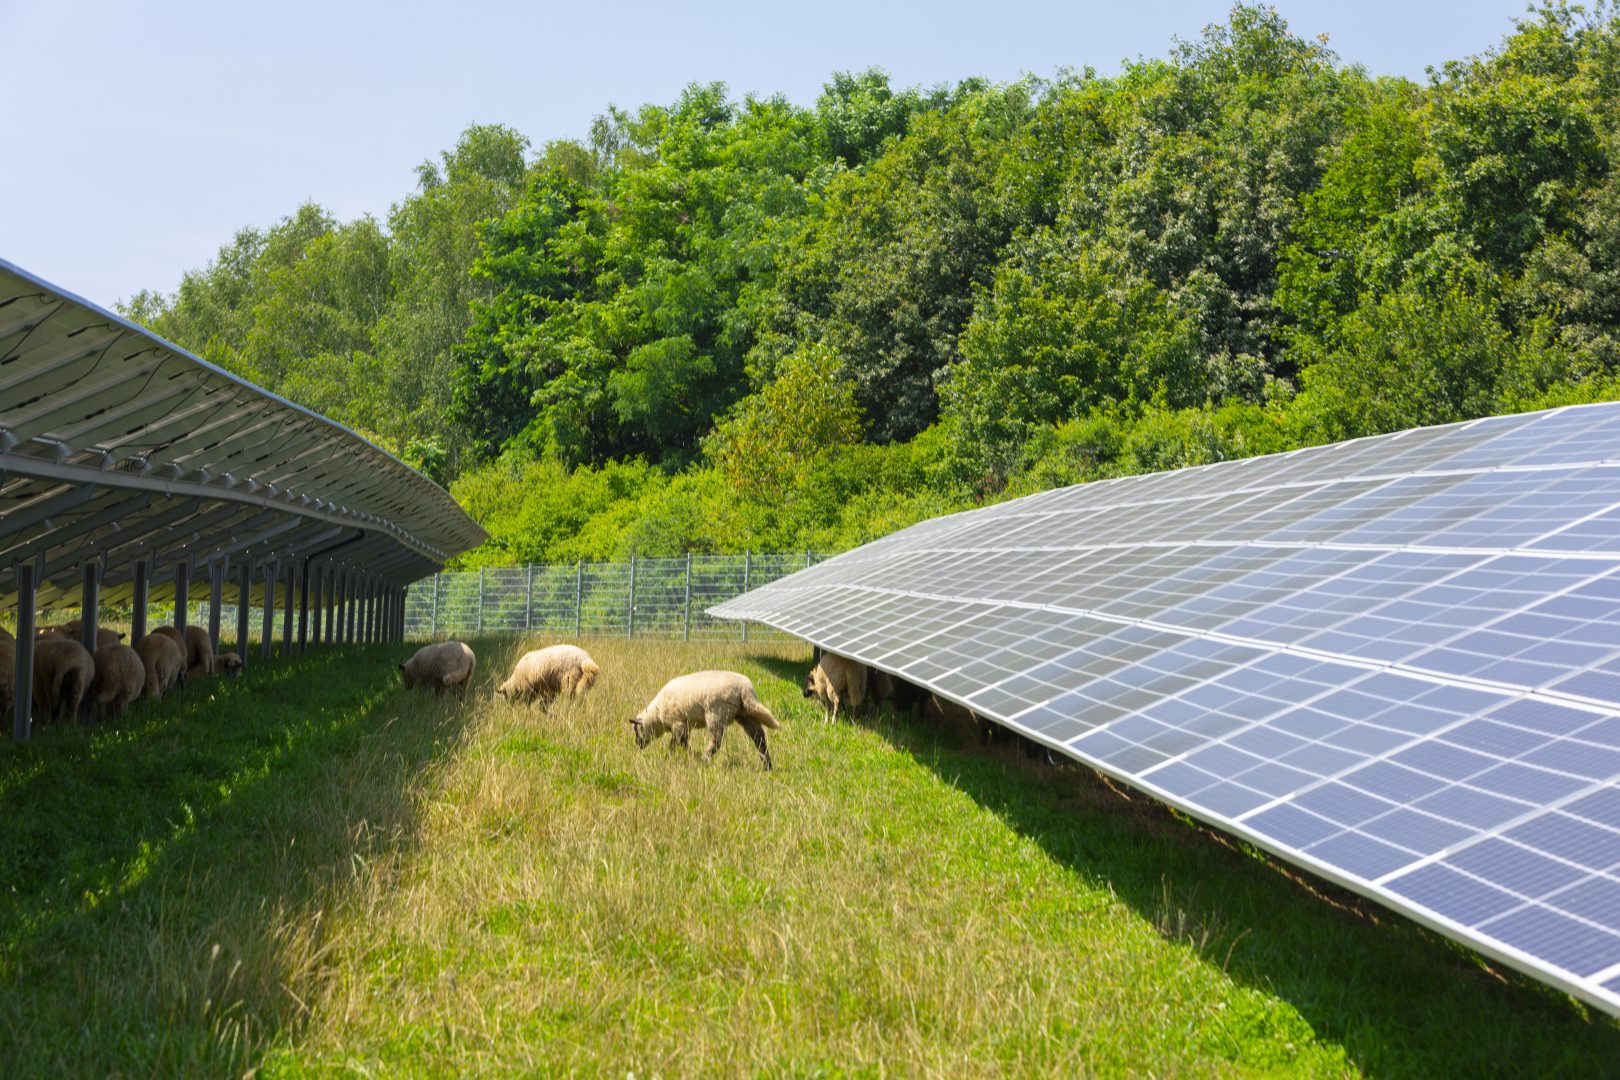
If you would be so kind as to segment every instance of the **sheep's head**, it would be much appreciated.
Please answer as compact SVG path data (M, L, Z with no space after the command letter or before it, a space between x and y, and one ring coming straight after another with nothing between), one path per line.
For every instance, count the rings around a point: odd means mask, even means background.
M413 688L415 683L411 672L405 663L398 664L398 667L403 685L407 689Z
M228 676L233 677L239 675L243 668L243 661L236 652L232 651L215 657L215 668Z
M666 730L666 725L659 721L644 719L638 716L629 720L638 748L644 748Z
M815 688L814 668L807 675L801 696L808 698L815 696Z

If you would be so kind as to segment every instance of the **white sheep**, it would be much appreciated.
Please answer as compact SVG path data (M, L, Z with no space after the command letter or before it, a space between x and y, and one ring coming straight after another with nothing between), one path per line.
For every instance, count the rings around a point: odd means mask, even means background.
M34 647L33 688L33 705L42 720L74 719L94 676L94 662L92 656L78 641L56 635L49 635L36 640Z
M691 727L709 728L711 740L703 758L710 761L718 751L727 725L734 722L740 725L754 742L766 770L773 768L764 730L780 728L779 723L759 698L750 680L740 673L729 671L703 671L680 676L670 680L638 715L630 721L638 747L643 748L667 731L671 733L673 745L686 748Z
M803 696L817 698L823 703L825 719L836 723L840 707L852 710L860 708L866 699L867 681L867 669L864 664L830 652L823 652L808 674L803 692Z
M408 689L418 686L434 688L436 696L442 695L447 688L454 689L464 698L472 680L476 661L473 651L464 643L455 640L426 645L399 667L404 686Z
M143 697L158 697L184 681L184 657L180 647L171 636L155 631L140 640L134 647L142 661L145 674Z
M244 667L244 662L235 650L214 655L212 667L214 671L233 678L239 675Z
M560 644L525 653L517 662L510 677L496 689L497 694L528 704L539 698L543 708L548 708L557 696L576 699L581 698L590 689L600 669L584 649L570 644Z
M207 675L213 672L213 653L211 637L203 627L187 624L183 634L174 626L163 626L156 628L153 632L169 637L180 648L184 661L186 679L200 674Z
M39 629L40 635L55 634L77 640L81 638L82 619L73 619L63 624ZM124 634L101 627L97 628L96 649L116 644L123 640Z
M146 672L142 658L134 648L118 643L98 647L94 655L94 674L89 687L90 698L96 710L98 719L103 719L109 714L121 718L128 703L141 695L145 685Z

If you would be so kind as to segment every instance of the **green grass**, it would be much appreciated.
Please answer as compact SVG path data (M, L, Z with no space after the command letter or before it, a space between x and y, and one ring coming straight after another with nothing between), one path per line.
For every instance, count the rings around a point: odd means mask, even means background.
M1604 1075L1620 1060L1620 1025L1371 905L1300 876L1076 768L1041 765L964 732L885 717L829 728L798 692L805 649L588 641L605 674L584 705L544 715L489 699L489 681L519 650L510 640L479 642L479 688L466 706L403 694L390 666L404 648L374 647L252 668L238 683L213 682L132 712L121 726L48 730L0 759L0 1075L458 1075L514 1072L659 1075L1287 1074L1292 1075ZM776 771L763 774L748 741L734 732L712 766L660 744L637 752L625 721L669 676L705 666L748 672L785 727L772 737Z

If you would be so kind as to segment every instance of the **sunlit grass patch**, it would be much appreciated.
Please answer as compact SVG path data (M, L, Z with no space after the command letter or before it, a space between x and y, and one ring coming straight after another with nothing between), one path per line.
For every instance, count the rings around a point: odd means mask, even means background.
M62 731L0 754L0 810L27 824L0 851L25 858L3 865L0 1046L18 1071L457 1075L522 1071L635 1075L1229 1073L1482 1073L1526 1063L1563 1075L1603 1073L1620 1052L1620 1028L1531 983L1494 974L1468 952L1333 890L1320 888L1076 767L1050 768L961 732L879 715L831 727L799 693L806 648L588 640L603 675L584 702L541 710L498 700L492 689L529 641L480 641L477 682L467 704L401 692L391 664L409 647L380 647L271 667L135 714L120 728ZM713 764L661 742L637 751L627 721L671 675L709 667L743 670L784 725L770 736L777 769L764 772L749 741L733 731Z

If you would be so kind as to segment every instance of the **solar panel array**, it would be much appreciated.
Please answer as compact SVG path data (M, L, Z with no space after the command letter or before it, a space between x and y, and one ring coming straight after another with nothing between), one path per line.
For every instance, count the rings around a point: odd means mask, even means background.
M712 608L717 616L761 621L906 678L1617 1014L1620 1010L1620 404L1604 404L1482 420L1171 472L1078 485L923 523Z
M134 595L134 565L284 565L343 546L334 558L378 581L403 584L433 572L450 556L483 542L485 534L439 486L347 428L267 392L10 263L0 260L0 605L16 603L15 569L24 564L36 567L37 603L46 608L79 604L82 563L90 558L106 565L102 600L119 603ZM173 589L154 580L154 596Z

